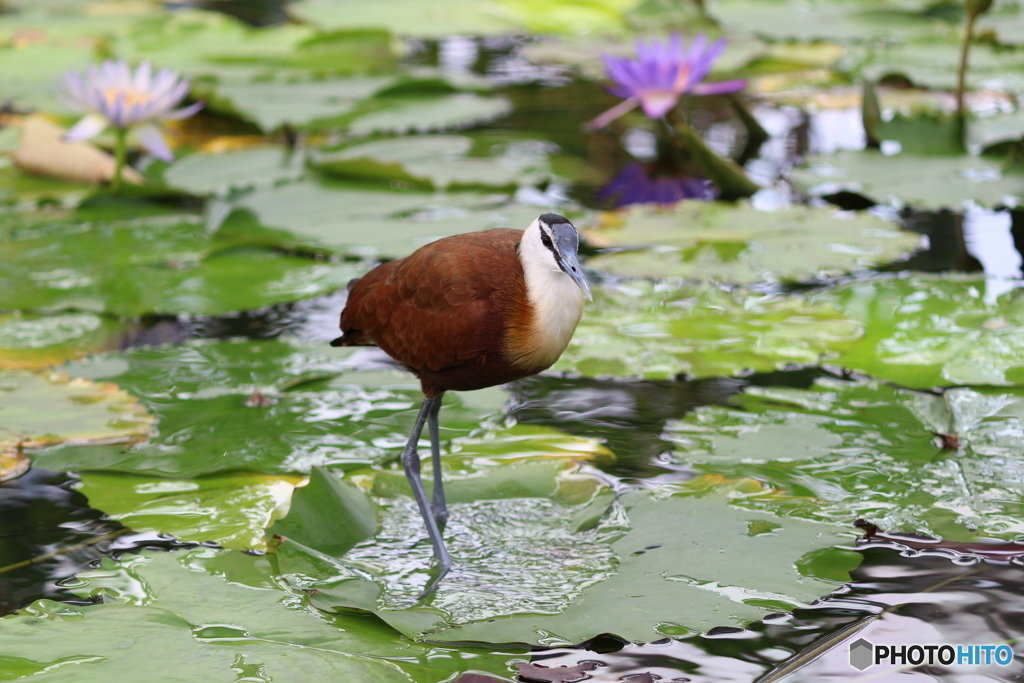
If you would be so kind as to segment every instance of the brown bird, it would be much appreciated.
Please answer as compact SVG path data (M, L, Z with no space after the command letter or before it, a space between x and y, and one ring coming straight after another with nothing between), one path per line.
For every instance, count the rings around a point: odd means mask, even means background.
M539 373L552 365L564 351L582 315L585 297L592 301L591 289L577 258L579 241L576 229L565 217L551 213L539 216L526 230L495 229L443 238L424 246L405 258L379 265L365 276L350 283L348 299L339 323L344 336L332 341L333 346L376 345L419 378L425 398L401 458L441 570L420 597L430 594L453 565L441 536L448 517L442 481L438 418L444 391L468 391L501 384ZM420 476L420 460L416 448L425 422L429 424L434 478L433 497L429 504Z

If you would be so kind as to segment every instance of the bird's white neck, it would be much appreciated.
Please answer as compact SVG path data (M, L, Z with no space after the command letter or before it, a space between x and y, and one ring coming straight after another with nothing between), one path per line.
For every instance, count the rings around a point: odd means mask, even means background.
M528 301L532 310L532 322L527 333L528 342L521 352L522 360L541 369L547 368L555 362L567 346L583 313L584 297L582 290L570 277L559 268L551 251L543 245L539 226L535 221L524 233L520 245L519 256L523 269Z

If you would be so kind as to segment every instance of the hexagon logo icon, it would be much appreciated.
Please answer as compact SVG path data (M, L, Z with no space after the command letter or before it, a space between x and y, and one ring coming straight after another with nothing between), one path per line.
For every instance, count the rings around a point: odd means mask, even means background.
M850 644L850 664L861 672L873 664L873 644L863 638L861 638Z

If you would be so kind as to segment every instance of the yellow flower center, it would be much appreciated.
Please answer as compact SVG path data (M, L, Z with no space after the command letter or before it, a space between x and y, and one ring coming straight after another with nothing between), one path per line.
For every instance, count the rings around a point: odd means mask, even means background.
M674 84L673 91L678 94L685 92L689 84L690 69L688 64L681 64Z
M123 98L124 107L128 109L136 105L144 105L149 103L152 99L152 95L147 92L137 90L133 88L122 89L122 88L109 87L103 90L103 94L107 105L112 107L119 97Z

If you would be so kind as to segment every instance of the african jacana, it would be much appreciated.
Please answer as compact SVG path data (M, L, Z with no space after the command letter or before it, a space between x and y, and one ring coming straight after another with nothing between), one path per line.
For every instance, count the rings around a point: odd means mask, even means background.
M453 565L440 533L449 518L442 484L438 416L444 392L476 390L533 375L550 367L564 351L582 315L585 297L592 301L591 289L577 258L579 241L576 229L565 217L551 213L542 215L525 230L495 229L443 238L422 247L409 256L377 266L365 276L350 283L348 299L339 324L344 335L331 343L335 346L376 345L418 377L425 397L401 459L441 570L420 597L430 594ZM432 503L428 503L422 481L417 445L425 422L429 422L434 480Z

